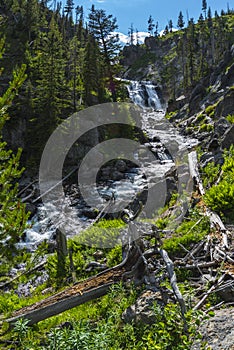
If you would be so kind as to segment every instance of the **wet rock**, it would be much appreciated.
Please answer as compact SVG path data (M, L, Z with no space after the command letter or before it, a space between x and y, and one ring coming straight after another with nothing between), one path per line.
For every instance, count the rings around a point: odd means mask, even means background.
M125 161L123 160L119 160L117 161L115 166L117 171L121 172L125 172L127 170L127 166Z
M111 167L108 166L108 167L103 168L101 171L101 175L99 176L100 180L105 180L103 181L108 180L110 179L111 170Z
M37 210L37 208L34 204L27 202L29 203L25 203L25 209L26 213L30 213L30 218L34 216Z
M115 172L114 170L111 176L114 181L117 181L123 179L123 173L122 173L119 171L115 170Z
M82 214L86 216L87 218L91 219L95 219L97 217L98 213L99 213L97 209L88 208L84 208L82 211Z

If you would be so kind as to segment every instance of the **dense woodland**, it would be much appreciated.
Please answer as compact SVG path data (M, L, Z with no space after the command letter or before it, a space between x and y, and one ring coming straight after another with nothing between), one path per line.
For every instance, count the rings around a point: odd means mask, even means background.
M225 118L228 131L234 123L233 111L230 106L226 115L221 103L231 100L233 95L233 75L234 13L230 8L214 13L203 0L199 19L189 19L187 24L181 11L178 16L177 31L173 32L174 24L170 20L161 37L158 32L158 24L151 15L147 21L149 36L142 45L133 39L134 30L132 25L129 34L129 44L124 48L120 45L118 35L114 34L118 27L116 17L92 6L88 14L84 12L82 6L75 7L74 2L67 0L64 9L60 2L32 0L0 0L0 56L1 60L0 93L0 251L0 294L1 330L0 348L5 349L114 349L163 349L167 350L190 349L196 339L203 350L206 346L196 328L202 320L212 314L212 307L221 302L219 294L208 292L212 286L209 280L197 296L195 286L189 283L189 277L197 278L205 263L195 273L191 262L196 254L189 256L189 251L202 242L215 245L226 232L225 227L220 230L212 224L209 210L220 216L225 225L229 225L233 236L234 176L234 152L231 139L217 162L217 146L214 152L214 141L224 143L223 134L218 134L216 125L220 118ZM181 305L172 298L163 308L155 302L151 305L154 315L154 323L123 322L123 312L136 302L145 289L144 283L134 285L131 280L113 285L107 295L29 327L27 319L19 319L9 330L9 324L5 320L16 310L29 305L96 274L98 269L87 269L87 264L98 255L96 247L89 247L74 239L68 240L68 253L63 257L45 241L34 252L17 248L16 244L23 235L30 215L20 198L18 181L26 174L35 180L42 151L49 136L60 123L75 112L99 103L128 101L127 89L119 77L130 79L149 79L157 84L168 106L167 119L185 134L197 137L201 142L197 152L201 165L196 179L197 183L186 218L168 237L164 232L156 245L154 236L146 238L148 244L154 245L158 255L161 246L175 263L178 283L186 304L187 312L181 312ZM152 223L162 232L173 222L174 211L177 205L177 194L173 193L158 219L142 223L147 231ZM96 227L106 230L110 238L118 231L126 229L126 221L119 218L114 220L101 220L83 234L96 236ZM100 251L100 262L110 268L122 262L122 246ZM226 265L226 273L233 268L233 255L229 244L215 272L219 278ZM171 290L162 255L158 271L161 289ZM197 97L195 92L199 89L198 99L205 101L203 105L194 104L190 97ZM186 268L178 260L187 257ZM211 162L202 162L211 152ZM215 87L220 76L222 89ZM205 299L198 308L194 307L205 295ZM182 94L184 98L182 105L177 100ZM43 275L47 277L40 283L36 283ZM199 186L200 176L204 187ZM154 67L149 72L146 67Z

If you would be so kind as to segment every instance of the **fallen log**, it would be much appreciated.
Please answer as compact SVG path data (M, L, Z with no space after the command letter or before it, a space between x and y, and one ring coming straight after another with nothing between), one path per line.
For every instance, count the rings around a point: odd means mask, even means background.
M26 311L10 318L11 319L5 320L12 326L17 320L21 318L25 318L29 321L27 325L32 325L48 318L56 315L82 304L100 297L106 294L109 290L110 286L111 286L116 282L111 282L99 287L93 289L86 292L74 295L65 299L62 299L59 301L39 308L33 309L30 311Z
M38 322L63 312L70 309L74 307L95 299L106 294L109 290L110 286L121 281L121 276L123 275L124 269L120 267L119 269L113 268L109 269L97 275L75 285L61 292L55 294L45 299L29 306L23 308L14 312L12 316L5 321L12 325L20 318L24 318L29 320L29 325L32 325Z
M29 326L48 318L61 313L74 307L95 299L106 294L112 285L120 282L124 278L124 274L132 268L133 262L137 261L139 257L139 250L133 243L129 249L125 259L119 264L96 275L76 284L75 285L38 302L18 310L13 313L12 317L4 320L10 324L10 328L20 317L29 320Z

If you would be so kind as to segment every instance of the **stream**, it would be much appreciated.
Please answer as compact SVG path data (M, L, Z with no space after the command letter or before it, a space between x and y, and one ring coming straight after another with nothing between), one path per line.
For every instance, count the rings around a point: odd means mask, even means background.
M130 81L127 85L129 96L132 102L141 108L142 128L147 135L148 141L145 145L149 150L155 154L155 160L147 164L147 179L139 168L133 166L126 161L117 161L114 166L114 170L107 166L102 171L102 180L98 185L98 191L104 198L109 199L114 196L116 198L121 197L127 200L133 199L147 187L147 182L155 179L155 177L161 178L175 166L175 153L191 148L197 144L197 140L184 138L165 118L165 107L161 102L157 92L157 87L148 81ZM56 202L53 202L48 209L42 204L38 204L36 214L29 220L24 239L17 245L20 247L26 247L30 250L34 250L40 241L54 239L56 230L56 226L51 222L51 215L58 215L56 208ZM70 186L66 192L65 205L75 208L73 212L76 229L76 234L91 225L95 219L97 215L86 203L80 195L78 185L76 184ZM66 217L60 217L60 221L66 221ZM48 210L50 211L50 216L46 215Z

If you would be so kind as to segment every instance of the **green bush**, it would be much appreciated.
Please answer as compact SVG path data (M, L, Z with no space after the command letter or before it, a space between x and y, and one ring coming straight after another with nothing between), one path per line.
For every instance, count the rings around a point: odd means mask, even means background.
M234 145L229 150L224 151L224 163L220 170L222 170L220 180L218 184L213 184L208 190L205 195L204 199L206 204L213 210L217 212L221 215L228 216L232 216L234 212ZM212 166L209 167L212 168Z
M225 118L232 124L234 124L234 115L229 115Z

